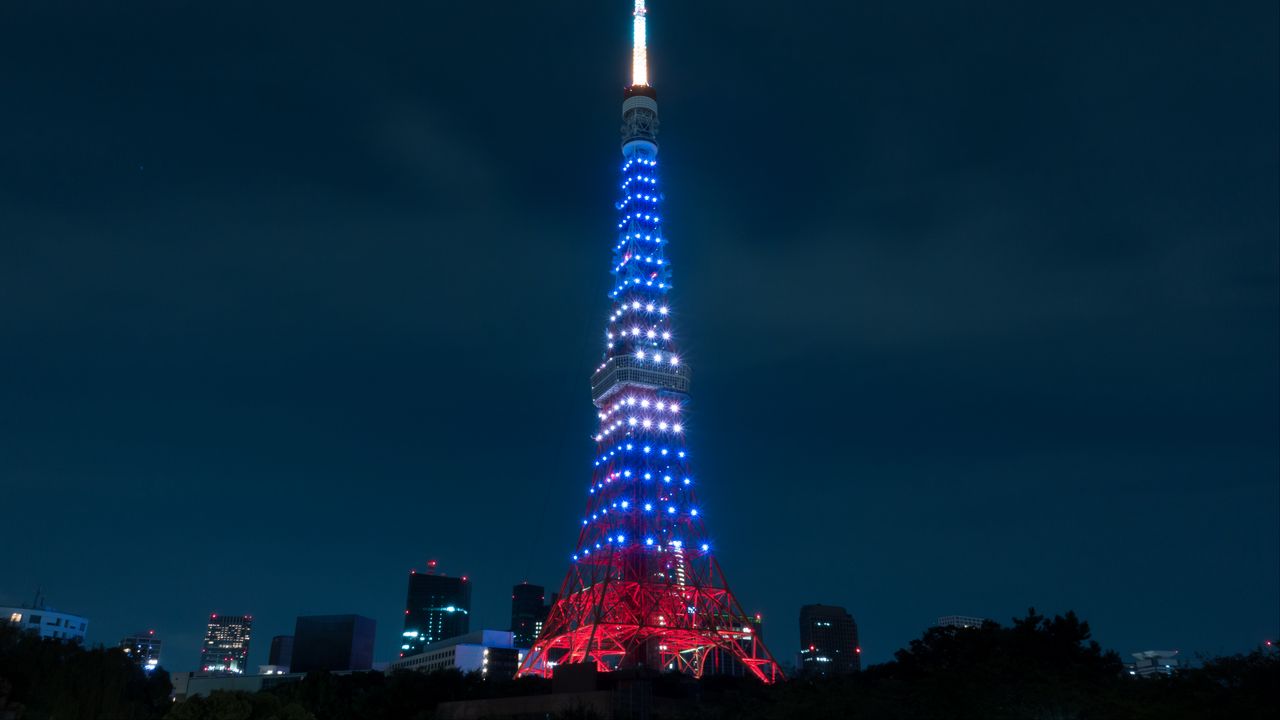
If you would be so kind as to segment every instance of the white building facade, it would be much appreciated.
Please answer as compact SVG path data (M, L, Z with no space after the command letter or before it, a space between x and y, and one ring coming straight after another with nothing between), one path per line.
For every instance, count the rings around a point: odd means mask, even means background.
M43 607L0 607L0 618L23 631L37 634L42 638L53 639L65 642L83 643L87 629L88 619L84 617Z
M482 630L443 640L425 646L420 653L395 660L388 665L388 672L403 670L425 672L454 669L465 673L478 672L483 676L508 679L513 676L523 658L524 651L514 646L513 633L509 631Z
M955 615L939 616L936 626L941 627L972 628L980 628L987 619L973 616Z
M1151 650L1131 654L1136 661L1126 667L1130 675L1140 677L1149 677L1161 675L1173 675L1181 666L1178 650Z

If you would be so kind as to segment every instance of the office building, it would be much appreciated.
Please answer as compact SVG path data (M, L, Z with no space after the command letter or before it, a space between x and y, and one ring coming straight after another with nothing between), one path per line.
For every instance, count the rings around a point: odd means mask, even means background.
M289 668L292 673L304 673L322 671L366 671L372 668L374 642L376 631L376 621L371 618L351 614L341 615L307 616L297 617L293 639L292 655Z
M0 618L24 632L35 634L42 638L74 643L83 643L87 629L88 621L85 617L45 607L42 597L38 596L31 607L24 606L16 607L12 606L0 607Z
M469 617L471 601L471 585L467 577L452 577L437 572L437 563L432 559L426 572L410 571L405 613L405 621L400 656L404 657L418 653L427 645L448 638L466 634L469 630Z
M456 669L465 673L478 672L486 678L501 679L511 679L515 674L524 655L523 651L514 644L513 633L509 631L481 630L461 636L453 637L424 646L419 653L393 661L388 668L388 672L403 670L426 672L449 669Z
M145 671L149 672L154 670L159 664L159 660L162 643L160 639L156 638L153 630L144 631L127 636L121 640L119 646L123 653Z
M979 628L988 620L980 617L957 615L939 616L937 623L937 627L974 628Z
M861 667L857 625L852 616L842 607L817 604L803 606L800 611L800 628L801 650L799 654L799 672L826 675L842 674L859 671Z
M246 673L253 619L251 615L226 615L210 614L205 639L201 655L201 672L208 673L241 675Z
M530 648L540 633L551 606L545 602L545 588L525 582L513 587L512 592L511 629L513 634L515 647Z
M269 650L268 664L276 668L289 668L291 663L294 638L293 636L288 636L280 635L272 638Z
M559 593L551 593L550 599L544 607L541 619L535 625L535 638L541 635L546 623L552 609L557 603L559 599Z

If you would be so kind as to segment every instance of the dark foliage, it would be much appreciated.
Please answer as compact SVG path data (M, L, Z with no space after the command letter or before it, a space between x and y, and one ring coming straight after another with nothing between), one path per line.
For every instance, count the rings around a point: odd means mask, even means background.
M1070 613L1050 619L1032 612L1005 628L995 623L972 629L934 628L896 654L895 659L857 674L834 678L799 678L768 688L749 678L709 677L698 682L674 674L652 679L653 697L681 700L688 710L652 720L805 720L811 718L848 718L855 720L1246 720L1275 717L1280 695L1280 655L1263 651L1211 660L1170 677L1136 678L1124 674L1119 657L1092 642L1088 625ZM170 706L168 677L147 678L120 653L38 641L0 626L0 720L117 718L131 720L166 717L172 720L430 720L441 702L548 693L551 684L539 678L497 683L457 672L329 675L323 672L258 693L221 692ZM569 713L559 720L588 719L589 713Z
M550 691L550 683L537 677L514 681L486 681L478 674L466 674L456 671L426 673L401 671L384 675L377 672L332 675L325 673L312 673L299 682L282 685L269 691L285 703L297 703L312 713L319 720L363 720L367 718L394 718L398 720L429 720L440 703L457 700L478 699L545 693Z
M1089 627L1072 613L1048 619L1032 611L1006 628L991 622L978 629L934 628L896 654L895 660L854 675L827 679L799 678L768 689L748 682L703 682L701 705L689 717L753 720L784 720L810 718L842 718L874 720L1177 720L1275 717L1280 695L1280 659L1273 653L1256 652L1250 655L1216 659L1172 677L1136 678L1124 674L1119 656L1102 650L1090 637Z
M20 632L6 623L0 623L0 718L7 716L21 720L145 720L162 717L169 710L171 687L167 673L159 669L148 676L121 652L114 649L85 649L78 645L42 639L31 634Z
M268 693L258 693L215 691L207 697L198 696L174 705L166 720L316 720L315 716L298 703L284 703L278 698Z

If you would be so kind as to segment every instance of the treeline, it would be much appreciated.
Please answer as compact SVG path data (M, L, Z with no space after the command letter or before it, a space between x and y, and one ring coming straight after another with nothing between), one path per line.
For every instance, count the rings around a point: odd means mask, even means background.
M464 674L454 669L428 673L402 671L386 674L375 672L345 674L311 673L298 682L287 683L255 694L216 692L207 697L196 697L175 706L168 719L175 720L430 720L441 702L550 693L550 682L539 678L526 678L514 681L486 681L477 673Z
M1280 657L1270 651L1213 659L1169 677L1135 678L1125 673L1120 658L1091 640L1088 625L1070 614L1049 619L1033 612L1005 627L992 623L973 629L933 628L895 655L895 659L853 675L834 678L797 678L768 687L746 678L709 677L697 682L674 674L654 678L653 695L681 700L683 710L651 720L806 720L810 718L849 718L855 720L1241 720L1276 717L1280 707ZM440 702L550 692L549 683L539 678L497 683L457 672L330 675L323 672L258 693L221 692L175 704L169 702L169 681L162 671L149 678L116 650L89 650L24 636L0 625L0 720L128 719L215 720L430 720Z
M505 682L485 682L479 675L450 671L431 673L398 672L386 675L375 672L340 675L313 672L301 680L256 693L220 692L174 704L169 676L162 668L148 675L118 649L86 649L79 645L41 639L0 621L0 720L311 720L364 719L429 720L440 702L550 692L550 682L536 678Z
M78 645L42 639L33 634L22 632L6 622L0 622L0 720L149 720L163 718L171 708L171 685L167 674L160 669L149 676L119 650L85 649Z
M1090 637L1089 627L1072 613L1050 619L1032 612L1005 628L993 622L976 629L934 628L896 654L894 660L852 675L827 679L800 677L770 688L709 678L699 685L700 708L686 716L718 720L787 720L803 718L843 718L875 720L1240 720L1280 717L1280 658L1273 650L1207 660L1197 667L1179 670L1175 675L1141 678L1128 675L1117 653L1102 650Z

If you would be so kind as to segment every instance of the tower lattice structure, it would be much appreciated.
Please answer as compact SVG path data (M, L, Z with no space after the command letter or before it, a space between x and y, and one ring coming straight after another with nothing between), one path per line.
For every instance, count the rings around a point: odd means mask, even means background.
M635 0L632 84L624 90L618 238L613 248L611 301L604 341L604 360L591 377L592 397L599 416L593 474L576 549L557 601L517 674L549 676L556 665L591 662L604 671L638 667L680 671L699 677L708 672L751 673L768 684L782 678L781 671L728 586L704 525L704 514L695 496L698 482L685 441L685 415L691 373L680 355L667 296L672 287L662 223L657 144L658 120L656 93L648 83L644 0Z

